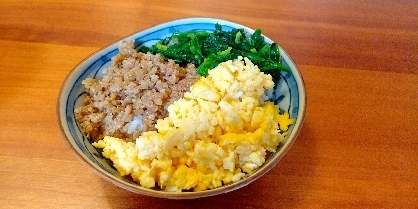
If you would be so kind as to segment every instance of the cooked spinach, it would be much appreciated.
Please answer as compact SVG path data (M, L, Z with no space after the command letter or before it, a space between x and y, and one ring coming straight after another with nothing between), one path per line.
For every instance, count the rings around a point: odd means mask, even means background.
M235 59L239 56L247 57L264 72L271 75L276 82L280 77L280 71L290 71L289 67L283 65L278 45L276 43L270 44L265 42L260 29L256 29L254 33L247 37L244 29L233 29L230 31L223 31L221 25L217 24L213 33L201 31L175 32L170 36L158 42L150 47L142 46L138 50L145 53L150 52L154 54L160 53L165 59L172 59L180 65L189 63L193 63L198 67L197 71L200 75L207 76L209 70L215 67L220 63L228 60Z

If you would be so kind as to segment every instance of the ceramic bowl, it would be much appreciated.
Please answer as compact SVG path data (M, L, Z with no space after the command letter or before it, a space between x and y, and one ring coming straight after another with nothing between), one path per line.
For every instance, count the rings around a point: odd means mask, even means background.
M288 134L280 145L275 153L271 154L260 168L250 175L246 176L240 181L217 188L205 191L195 192L168 192L145 188L134 182L120 176L116 170L104 159L92 145L90 141L82 134L74 117L74 109L82 105L82 99L86 96L81 81L89 77L98 78L102 76L103 71L110 63L112 57L118 54L118 45L121 40L94 53L83 60L71 71L65 79L59 93L57 104L57 114L59 126L66 142L79 158L83 162L100 176L120 187L135 193L157 197L176 199L188 199L216 195L238 189L252 182L273 168L285 154L289 149L295 140L304 120L306 105L306 96L304 84L300 73L297 67L286 52L279 48L285 64L291 68L291 72L282 72L282 78L276 88L272 99L279 105L281 109L289 112L290 116L295 119L295 123L289 127ZM224 31L228 31L234 28L242 28L250 34L254 32L252 29L239 24L224 20L211 18L187 18L164 23L134 34L122 40L135 40L135 46L145 45L149 46L177 31L185 31L196 30L213 31L215 28L215 24L221 24ZM273 42L268 37L264 37L266 42Z

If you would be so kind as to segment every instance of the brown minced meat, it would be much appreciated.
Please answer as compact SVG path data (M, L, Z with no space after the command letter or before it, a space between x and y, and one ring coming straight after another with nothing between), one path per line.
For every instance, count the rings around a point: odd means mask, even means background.
M105 136L111 136L121 138L127 141L134 141L142 132L155 130L154 126L157 120L167 116L167 106L173 102L183 97L183 95L200 77L196 72L196 67L192 64L182 67L171 60L166 61L159 55L154 55L150 53L145 54L135 50L133 41L124 41L119 46L119 54L112 58L111 65L105 69L103 78L99 81L89 77L83 81L87 97L83 100L84 106L78 108L74 111L76 120L85 134L94 141L98 141ZM140 121L142 117L141 125L136 125L139 116ZM133 131L131 127L135 127Z

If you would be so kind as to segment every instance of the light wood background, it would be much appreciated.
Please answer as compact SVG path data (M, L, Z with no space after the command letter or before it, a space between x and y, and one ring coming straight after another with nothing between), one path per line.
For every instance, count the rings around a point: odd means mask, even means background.
M329 1L314 0L262 1L215 0L145 1L76 0L72 1L48 0L29 1L23 0L0 0L0 208L351 208L418 208L418 5L416 1L375 0ZM58 128L56 116L56 102L59 89L65 77L74 66L88 55L124 37L162 22L186 17L213 17L229 20L254 28L259 28L289 53L300 69L306 84L308 103L305 123L296 142L280 163L264 176L246 187L226 194L195 200L169 200L137 195L119 188L95 175L87 166L77 159L65 142Z

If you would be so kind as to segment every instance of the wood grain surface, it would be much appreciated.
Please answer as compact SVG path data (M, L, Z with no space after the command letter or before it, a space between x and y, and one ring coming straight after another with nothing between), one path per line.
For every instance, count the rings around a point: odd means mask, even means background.
M188 1L141 1L78 0L70 1L48 0L29 1L0 0L0 142L0 208L368 208L418 208L418 5L416 1L373 0L331 1L311 0L273 1L204 0ZM229 20L254 28L259 28L288 52L300 69L306 85L308 100L306 120L298 138L286 156L267 174L244 188L226 194L194 200L169 200L137 195L124 190L100 178L78 159L65 142L59 130L56 115L56 102L59 89L65 77L77 63L90 54L128 35L164 22L185 17L213 17Z

